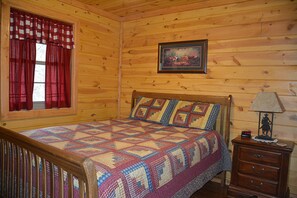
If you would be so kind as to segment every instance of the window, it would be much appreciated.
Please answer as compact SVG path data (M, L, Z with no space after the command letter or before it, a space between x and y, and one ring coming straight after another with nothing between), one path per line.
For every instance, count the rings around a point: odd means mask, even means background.
M67 16L62 20L67 20L67 23L49 19L33 14L23 12L12 8L5 3L2 5L1 30L1 35L6 35L1 37L1 66L0 70L1 80L1 121L9 120L35 118L68 115L72 115L76 113L77 89L76 69L75 56L76 52L74 48L74 39L75 31L71 31L77 23ZM10 50L12 46L11 41L13 37L14 41L12 43L18 40L27 41L34 37L34 39L29 42L30 48L37 50L34 59L27 61L34 63L32 79L32 89L31 100L33 105L31 109L23 108L22 104L20 110L10 110L10 61L13 60L18 63L18 60L11 56ZM52 94L48 94L48 96L54 95L54 99L51 99L49 103L50 107L46 109L46 96L45 91L54 88L52 87L46 88L46 85L54 85L59 83L46 76L47 72L47 65L53 66L56 64L66 64L70 65L68 78L69 90L68 89L70 105L66 107L55 107L57 102L53 100L58 97L57 96L59 90ZM25 28L20 27L18 33L21 33L16 37L12 34L11 21L12 12L16 12L20 14L29 14L29 17L24 18L31 20L35 17L41 17L43 20L33 20L36 21L47 21L47 24L55 26L46 30L53 29L52 35L43 33L37 28L45 26L39 25L28 31L26 28L32 26L28 25L28 21L18 23L21 25L26 24ZM62 60L56 57L59 55L70 57L69 60L60 62ZM27 33L36 34L27 38ZM26 7L28 11L35 11L29 7ZM47 48L50 48L51 53L47 54ZM28 46L28 43L24 44L18 46ZM24 51L22 47L17 52ZM51 80L50 83L46 83L47 79ZM18 57L27 57L26 54L21 56ZM64 38L59 37L61 34ZM7 68L3 66L7 64ZM65 82L60 83L65 85ZM45 13L38 13L43 15ZM66 27L67 29L62 29ZM46 56L51 58L46 58Z
M9 81L10 85L9 96L9 107L10 111L32 110L38 104L44 104L46 109L57 108L67 108L71 107L71 52L74 47L72 25L18 10L11 8L10 19L10 66Z
M45 107L45 73L46 53L46 45L44 44L38 44L37 42L36 47L36 60L34 76L34 80L33 99L33 109L44 109Z

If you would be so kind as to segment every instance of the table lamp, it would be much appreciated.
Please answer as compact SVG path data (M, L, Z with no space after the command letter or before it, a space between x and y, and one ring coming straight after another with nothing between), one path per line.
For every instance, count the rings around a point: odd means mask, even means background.
M285 111L284 107L281 102L276 92L259 92L253 102L251 106L250 110L257 112L259 112L258 129L258 136L255 137L256 140L273 141L276 139L272 138L273 124L274 113L281 113Z

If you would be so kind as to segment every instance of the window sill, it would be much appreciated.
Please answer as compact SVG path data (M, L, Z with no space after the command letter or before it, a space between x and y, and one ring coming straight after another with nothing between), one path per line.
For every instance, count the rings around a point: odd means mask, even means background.
M1 117L1 121L17 120L24 119L41 118L50 117L63 116L72 115L76 114L76 109L72 107L73 108L69 108L51 109L41 109L31 110L13 111L5 113L3 113Z

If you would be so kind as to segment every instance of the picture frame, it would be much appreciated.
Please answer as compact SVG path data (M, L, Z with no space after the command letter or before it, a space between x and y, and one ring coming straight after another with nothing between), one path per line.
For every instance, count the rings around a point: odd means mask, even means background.
M179 42L175 42L159 43L158 48L158 73L202 73L207 74L207 60L208 40L206 39L204 40L185 41Z

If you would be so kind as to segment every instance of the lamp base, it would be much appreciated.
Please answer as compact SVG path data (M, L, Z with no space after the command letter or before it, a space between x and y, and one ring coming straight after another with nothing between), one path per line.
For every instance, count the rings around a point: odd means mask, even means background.
M263 140L267 140L272 141L275 139L273 138L272 138L269 136L261 135L256 136L255 138Z
M257 141L270 143L274 143L278 142L278 140L274 138L272 138L269 136L260 135L252 138Z

